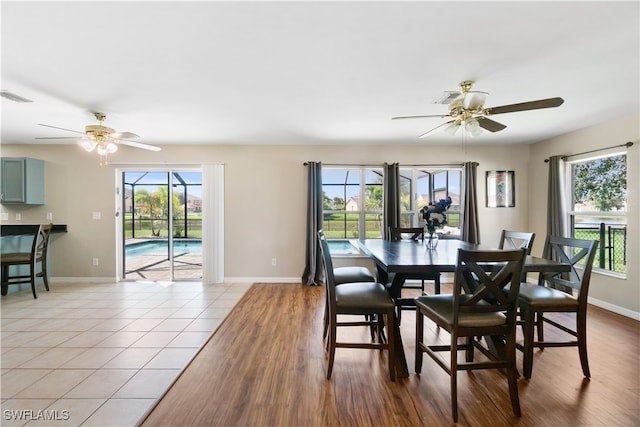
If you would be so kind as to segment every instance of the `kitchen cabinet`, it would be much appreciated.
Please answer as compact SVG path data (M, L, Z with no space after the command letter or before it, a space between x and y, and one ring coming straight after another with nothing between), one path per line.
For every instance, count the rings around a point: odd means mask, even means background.
M45 203L44 160L29 158L11 158L5 157L0 159L1 196L0 203L5 204L25 204L40 205Z

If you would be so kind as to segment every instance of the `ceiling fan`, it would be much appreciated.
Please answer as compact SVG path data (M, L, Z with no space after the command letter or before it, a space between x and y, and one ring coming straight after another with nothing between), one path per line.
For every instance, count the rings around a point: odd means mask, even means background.
M449 103L449 114L407 116L393 117L392 120L401 119L426 118L444 118L451 117L452 119L422 134L420 138L426 137L441 128L447 126L444 130L451 135L455 134L460 127L474 136L479 135L483 129L492 132L497 132L505 129L506 125L493 120L488 117L493 115L507 113L531 110L557 107L563 104L564 100L559 97L538 100L495 107L487 107L483 106L489 93L470 90L475 82L465 81L459 84L459 92L447 92L447 97L443 103Z
M116 151L119 144L152 151L161 151L160 147L129 140L140 136L130 132L117 132L113 129L103 125L103 121L107 118L105 114L98 112L93 113L99 124L87 125L84 132L67 129L45 124L38 124L41 126L57 129L83 135L79 140L79 144L86 150L90 152L94 150L101 156L106 156ZM40 137L35 139L76 139L79 137Z

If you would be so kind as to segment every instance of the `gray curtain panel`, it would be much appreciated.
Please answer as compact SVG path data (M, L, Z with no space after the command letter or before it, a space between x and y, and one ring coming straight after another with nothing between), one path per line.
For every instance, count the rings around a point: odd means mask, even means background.
M477 191L477 169L478 163L474 162L466 162L463 166L464 192L462 196L461 227L462 240L472 243L479 244L480 240L478 214Z
M554 236L567 237L565 219L564 215L565 209L565 204L563 195L564 189L564 162L561 156L551 156L549 159L548 184L547 229L547 233Z
M306 244L306 264L304 272L302 276L302 283L306 285L316 285L321 283L323 278L322 260L318 245L318 240L317 233L322 227L322 175L320 162L308 162L308 188L307 211Z
M389 229L391 227L400 227L400 190L399 167L398 163L389 164L385 163L384 168L383 191L384 195L383 208L383 226L382 235L383 239L390 240Z

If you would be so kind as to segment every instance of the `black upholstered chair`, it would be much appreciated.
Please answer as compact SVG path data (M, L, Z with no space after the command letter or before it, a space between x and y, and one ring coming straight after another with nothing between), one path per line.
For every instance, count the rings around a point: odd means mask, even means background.
M451 406L453 421L458 422L457 396L457 376L459 370L492 369L504 369L508 378L509 392L513 411L516 416L521 416L517 386L516 351L516 320L518 297L518 290L526 253L525 249L509 250L477 251L459 249L454 279L453 294L428 295L416 298L416 340L415 371L419 374L422 368L423 353L427 353L431 358L451 376ZM449 344L442 344L442 337L434 336L434 344L424 344L424 317L431 319L442 330L447 331L450 335ZM475 340L477 336L500 337L505 339L500 351L494 352L483 345L481 340ZM475 348L490 358L474 361ZM465 351L465 362L459 361L458 351ZM489 273L484 270L490 264L495 268ZM439 354L441 352L449 352L449 360ZM487 384L487 389L491 389L495 384ZM465 339L465 343L458 343L461 338Z
M346 266L342 267L337 267L333 268L333 273L336 286L344 283L363 282L376 282L375 278L368 268L360 266ZM323 339L326 338L329 324L328 317L328 299L325 305L324 322ZM324 236L324 231L319 229L318 234ZM326 297L328 298L328 292Z
M326 375L327 380L331 377L334 361L336 348L353 348L384 349L388 350L388 367L391 380L395 381L394 329L395 325L394 315L395 303L382 284L374 282L355 282L336 285L333 266L326 238L323 233L317 233L325 269L328 307L328 345L329 357ZM367 326L381 332L383 325L387 328L387 340L382 339L379 335L377 342L337 342L337 327L350 326ZM364 321L338 321L339 315L362 315L366 316ZM386 319L386 324L382 322Z
M568 273L541 273L537 285L524 283L520 285L519 299L520 315L525 342L517 347L524 352L523 361L523 376L530 379L532 372L534 348L544 349L548 347L578 347L584 377L590 378L590 373L587 355L586 328L587 302L590 279L598 241L548 236L543 251L543 258L553 259L570 264L572 270ZM545 340L543 327L545 323L562 331L573 339L563 340L559 336L553 340ZM547 317L545 313L575 313L575 321L571 320ZM537 341L534 336L534 330L537 331Z

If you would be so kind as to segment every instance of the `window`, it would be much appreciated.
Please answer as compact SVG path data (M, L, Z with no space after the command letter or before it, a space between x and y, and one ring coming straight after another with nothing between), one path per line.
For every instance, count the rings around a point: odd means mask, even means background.
M326 236L331 239L342 238L382 238L383 210L383 168L336 168L324 167L322 171L323 205L323 228Z
M568 170L571 195L569 210L569 220L572 237L577 238L599 240L598 253L594 262L594 267L620 273L626 273L627 209L627 191L626 154L617 153L595 158L584 159L568 162Z
M446 234L460 236L460 209L462 174L462 169L442 169L426 167L400 168L401 217L401 227L420 227L425 224L419 214L420 208L432 202L436 202L447 197L451 197L453 203L447 212L447 224L442 231Z

